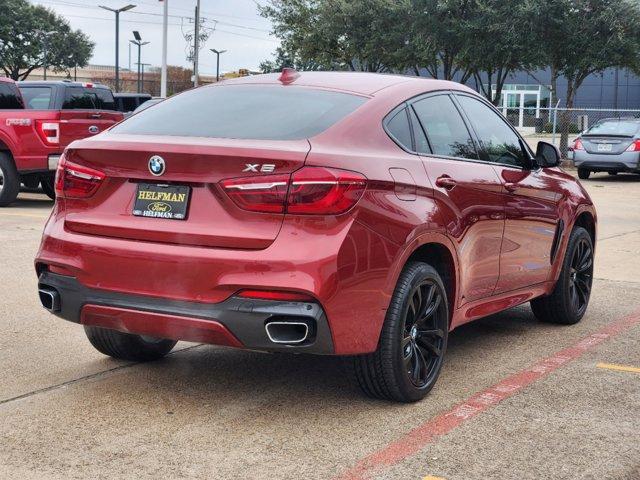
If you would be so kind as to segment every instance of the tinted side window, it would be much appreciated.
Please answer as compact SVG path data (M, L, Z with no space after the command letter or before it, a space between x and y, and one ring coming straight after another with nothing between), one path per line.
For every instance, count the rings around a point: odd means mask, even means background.
M411 132L406 109L402 109L390 120L388 122L386 126L388 131L394 139L398 143L408 150L413 151Z
M24 99L26 108L31 109L45 110L50 108L52 89L49 87L21 87L20 89Z
M474 159L478 158L474 143L460 114L451 99L448 95L440 95L416 101L413 105L418 118L428 138L434 154L438 155Z
M20 109L24 108L20 97L19 92L16 87L12 84L4 83L0 83L0 109Z
M105 110L116 110L115 100L111 91L103 88L97 89L89 90L89 94L90 93L96 94L98 101L98 108Z
M468 96L457 96L473 127L490 162L495 163L523 167L527 165L528 161L521 146L519 138L499 114L479 100Z
M81 87L65 88L65 100L61 109L97 109L98 99L96 94L88 91Z

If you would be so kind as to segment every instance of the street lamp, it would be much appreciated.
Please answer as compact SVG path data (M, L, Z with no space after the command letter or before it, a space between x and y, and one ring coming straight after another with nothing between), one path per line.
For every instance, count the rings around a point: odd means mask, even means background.
M219 80L219 74L220 56L221 54L226 52L226 50L221 50L211 49L209 50L216 54L217 58L216 65L216 82L220 81Z
M119 13L130 10L136 7L136 5L130 4L118 9L114 9L109 7L100 5L99 7L105 10L107 10L115 13L115 89L117 93L119 90Z
M138 93L141 93L141 67L140 69L141 63L141 46L151 43L147 41L142 43L141 34L137 31L133 31L133 34L136 40L130 40L130 44L131 43L138 46L138 63L137 61L138 69L138 87L137 89Z
M47 78L48 56L48 50L49 36L50 36L58 32L54 31L46 31L48 32L41 31L37 31L43 38L43 48L44 60L43 65L44 79L46 82Z
M141 75L142 89L141 89L138 89L138 93L142 93L142 90L143 88L144 90L144 70L145 66L151 66L151 64L145 63L138 63L139 68L141 71Z

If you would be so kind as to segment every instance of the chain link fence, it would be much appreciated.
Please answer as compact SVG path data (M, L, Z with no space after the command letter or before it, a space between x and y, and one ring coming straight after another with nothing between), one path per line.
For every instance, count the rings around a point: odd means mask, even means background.
M604 119L640 118L640 109L570 108L508 108L502 111L508 120L519 130L534 150L539 140L552 143L559 147L563 157L568 158L567 154L575 138L581 133Z

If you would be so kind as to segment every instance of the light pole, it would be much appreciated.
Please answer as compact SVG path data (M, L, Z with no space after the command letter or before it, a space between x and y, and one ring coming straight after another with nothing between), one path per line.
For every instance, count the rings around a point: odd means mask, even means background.
M164 4L163 7L163 29L162 52L161 82L160 96L165 99L167 95L167 50L168 28L168 0L163 0Z
M47 78L48 58L49 37L58 32L54 31L49 31L45 32L43 31L39 31L43 38L43 52L44 56L43 69L44 79L46 82Z
M119 16L121 12L127 11L132 9L136 7L136 5L130 4L118 9L114 9L109 7L100 5L100 8L110 11L115 13L115 91L118 92L119 90Z
M219 80L219 74L220 56L221 54L226 52L226 50L221 50L211 49L209 50L216 54L217 58L216 63L216 82L220 81Z
M147 66L151 66L151 64L145 63L138 63L139 67L140 71L141 69L141 74L142 89L138 90L138 93L142 93L142 90L143 88L144 90L144 67Z
M138 69L138 87L137 89L138 93L141 93L141 67L140 69L141 61L141 47L150 43L151 42L142 42L141 36L138 31L133 31L133 34L136 40L130 40L130 42L138 46L138 63L137 61Z

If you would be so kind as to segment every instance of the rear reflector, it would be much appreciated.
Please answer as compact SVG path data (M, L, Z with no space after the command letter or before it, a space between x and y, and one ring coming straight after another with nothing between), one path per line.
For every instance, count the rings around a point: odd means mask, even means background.
M105 177L104 173L86 166L76 164L66 161L64 153L59 161L56 173L55 186L56 195L62 198L87 198L93 195L98 188Z
M584 148L580 139L576 139L573 146L573 150L584 150Z
M312 215L332 215L344 213L355 205L363 194L366 187L366 178L359 173L343 170L320 167L304 167L290 175L266 175L224 180L220 183L227 194L237 206L245 210L267 213L282 213Z
M238 297L245 298L268 300L288 301L307 302L315 302L314 298L308 295L296 292L277 291L255 290L242 290L237 295Z
M640 140L634 140L636 141L632 142L626 150L628 152L640 151Z

